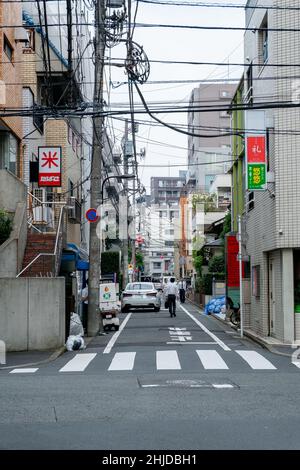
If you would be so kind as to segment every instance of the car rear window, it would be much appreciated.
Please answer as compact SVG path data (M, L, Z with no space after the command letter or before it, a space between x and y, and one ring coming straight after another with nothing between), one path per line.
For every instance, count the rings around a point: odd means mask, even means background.
M126 290L153 290L153 284L147 283L132 283L127 285Z

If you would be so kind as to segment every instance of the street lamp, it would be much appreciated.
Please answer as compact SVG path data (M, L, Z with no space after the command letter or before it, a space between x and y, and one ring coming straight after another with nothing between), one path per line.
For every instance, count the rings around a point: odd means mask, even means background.
M120 181L125 179L126 180L130 180L135 179L135 175L134 174L130 175L131 174L126 175L127 174L123 175L117 175L109 176L104 179L102 183L101 190L101 202L103 205L103 196L104 186L105 182L109 180L110 179L116 179Z

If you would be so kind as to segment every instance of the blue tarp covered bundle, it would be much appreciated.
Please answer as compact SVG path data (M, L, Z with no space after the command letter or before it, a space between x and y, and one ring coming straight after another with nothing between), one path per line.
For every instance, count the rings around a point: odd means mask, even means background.
M210 300L205 306L204 313L208 315L212 313L223 313L226 309L226 297L224 296L220 297L216 297Z

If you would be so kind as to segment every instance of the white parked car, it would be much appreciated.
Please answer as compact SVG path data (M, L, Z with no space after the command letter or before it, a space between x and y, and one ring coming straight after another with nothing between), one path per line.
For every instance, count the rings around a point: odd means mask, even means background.
M160 296L155 288L153 283L147 282L134 282L128 284L124 290L121 295L121 312L128 312L132 308L144 308L142 309L154 308L154 311L159 312L161 304L161 300Z

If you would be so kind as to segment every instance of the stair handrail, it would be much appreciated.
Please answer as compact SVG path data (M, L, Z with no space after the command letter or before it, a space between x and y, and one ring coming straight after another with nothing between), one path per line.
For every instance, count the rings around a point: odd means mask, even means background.
M65 207L66 206L62 206L60 210L60 212L58 226L55 241L54 253L40 253L24 268L17 274L17 278L24 272L42 256L52 256L56 257L59 243L61 227L62 227L63 214ZM56 265L55 267L55 272L56 270Z
M54 253L39 253L30 263L17 274L16 278L17 278L31 266L39 257L44 256L55 256Z

